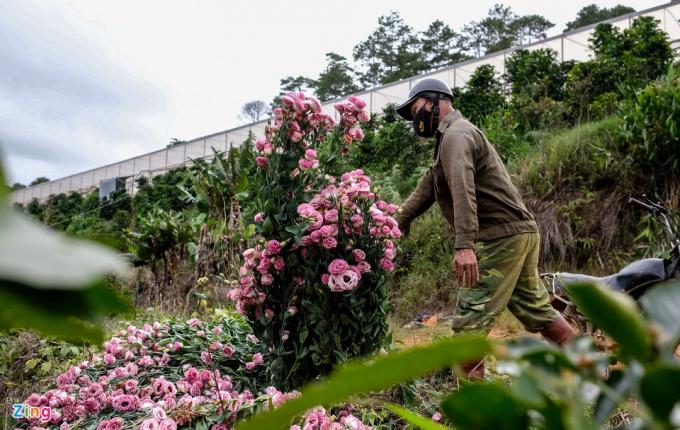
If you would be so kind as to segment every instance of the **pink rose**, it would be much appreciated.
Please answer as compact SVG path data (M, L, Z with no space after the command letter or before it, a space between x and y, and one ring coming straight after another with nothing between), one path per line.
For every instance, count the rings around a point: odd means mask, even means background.
M268 162L267 158L261 156L257 156L259 157L256 157L256 162L257 166L262 167L263 167L267 166Z
M352 102L348 100L343 103L345 114L355 112L359 110L357 106Z
M359 98L355 96L349 96L348 99L349 103L350 102L359 109L362 109L366 107L366 102Z
M193 396L198 396L200 395L203 388L203 383L199 380L200 381L195 381L191 386L189 390L189 393Z
M246 365L246 369L248 370L252 370L255 366L256 365L252 362L247 362Z
M333 227L330 225L324 225L318 230L320 234L324 237L327 237L332 235L333 231Z
M300 169L305 170L310 169L312 166L312 161L311 161L304 159L300 159L298 162Z
M255 365L259 365L263 363L263 357L262 353L257 353L252 356L252 361Z
M325 222L330 223L334 223L338 221L338 210L336 209L331 209L327 211L326 211L324 215L324 218Z
M152 408L151 415L156 420L160 421L167 418L166 411L162 408L157 406Z
M301 132L297 131L293 131L290 135L291 140L294 142L299 142L302 140L303 136L303 135Z
M317 153L315 150L311 149L307 149L305 152L304 158L309 161L311 161L317 158Z
M334 259L329 265L328 270L331 275L339 275L346 271L347 270L349 265L348 264L345 260L341 259Z
M318 212L314 212L311 217L313 220L309 227L311 230L315 230L320 228L323 224L323 216L322 214Z
M265 274L263 274L261 278L261 284L264 285L272 285L274 280L273 276L271 274L267 273Z
M141 427L140 425L140 430L159 430L159 425L158 421L152 418L151 418L142 422Z
M312 111L313 112L318 114L322 110L320 102L315 98L311 97L307 99L307 101Z
M203 352L202 352L200 357L202 362L207 365L211 365L212 361L212 358L210 353L205 351Z
M125 390L129 392L133 392L133 393L137 390L138 386L138 381L135 379L130 379L126 381L125 386Z
M274 266L276 270L280 271L284 269L285 267L285 262L282 256L277 256L274 261Z
M370 115L367 111L363 110L357 113L357 118L360 122L365 123L369 121L370 119Z
M177 426L176 422L172 419L164 419L160 421L159 430L176 430Z
M354 258L357 262L360 261L362 261L366 259L366 255L364 251L360 249L357 248L352 251L352 254Z
M442 417L441 413L439 412L435 412L432 417L432 420L436 422L437 422L441 421Z
M351 138L356 141L362 141L364 138L364 134L362 130L363 129L357 128L351 128L348 133Z
M185 371L184 376L186 380L190 383L192 383L198 379L199 379L200 375L197 369L191 367Z
M123 394L113 397L112 401L112 405L115 410L123 412L132 411L137 408L138 399L135 396Z
M394 263L390 260L386 258L382 258L380 261L380 267L388 272L392 272L394 269Z
M282 120L283 118L283 110L279 107L275 108L274 108L272 112L274 116L274 118L278 120Z
M356 272L348 269L340 275L331 275L329 278L329 287L332 292L340 292L349 291L353 289L358 285L359 277Z
M105 420L100 422L97 427L97 430L118 430L122 429L123 425L123 419L119 417L108 420Z
M26 404L27 402L30 406L34 406L36 407L41 405L41 402L40 395L36 393L32 393L26 400Z
M281 245L279 241L275 240L269 240L267 244L267 249L274 255L278 254L281 250Z
M322 240L322 247L326 249L332 249L336 248L337 244L337 240L333 237L327 237Z
M227 357L231 357L234 353L235 351L233 347L229 345L228 345L224 347L222 351Z
M262 151L265 156L270 156L273 152L274 149L272 144L270 143L266 143Z
M361 273L367 273L371 271L371 264L365 261L360 261L357 263L357 267Z
M259 223L263 222L264 220L264 216L262 212L258 212L254 217L254 222Z
M327 285L329 281L329 274L325 273L326 274L323 274L321 279L323 284Z
M285 96L281 96L280 99L284 107L293 107L295 104L295 100L291 97L287 95L283 95Z

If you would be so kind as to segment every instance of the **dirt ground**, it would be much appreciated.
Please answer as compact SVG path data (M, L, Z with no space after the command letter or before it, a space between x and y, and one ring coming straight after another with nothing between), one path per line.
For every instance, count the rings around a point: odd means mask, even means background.
M437 323L431 327L425 326L421 326L411 329L395 326L392 327L393 333L393 338L396 344L401 347L407 347L429 343L434 339L438 337L451 336L451 322L447 315L441 314L437 314ZM501 316L490 333L489 337L493 339L504 339L526 335L530 335L523 328L520 322L506 310Z

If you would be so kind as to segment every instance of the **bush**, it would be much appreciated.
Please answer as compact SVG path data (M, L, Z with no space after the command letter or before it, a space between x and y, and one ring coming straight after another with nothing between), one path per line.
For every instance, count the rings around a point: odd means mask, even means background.
M539 49L534 51L519 50L512 53L506 60L505 64L506 68L505 79L511 86L511 91L514 96L523 96L536 100L546 97L556 100L561 100L564 95L564 85L566 81L568 70L573 66L572 62L559 63L557 59L557 52L551 49Z
M670 174L676 178L680 175L680 74L673 70L665 78L651 84L636 94L634 98L622 104L621 114L623 118L622 128L625 138L625 152L629 154L630 161L637 165L644 173L661 178Z
M454 241L450 227L438 208L427 213L420 219L414 222L408 237L400 242L400 255L395 276L388 281L393 307L392 315L401 323L412 319L418 311L427 310L431 311L449 308L455 287L455 282L450 275L450 269L454 251Z
M244 263L239 270L238 281L232 281L229 296L241 313L247 316L255 334L269 347L272 355L272 381L279 387L294 387L329 371L337 363L349 358L370 353L384 345L388 328L386 320L388 302L384 284L386 274L394 269L395 248L392 239L401 236L392 215L398 208L381 200L371 189L371 180L360 170L341 173L346 166L343 154L349 153L350 145L363 139L363 132L357 125L369 121L364 102L354 97L335 105L342 119L336 128L331 116L321 113L319 102L299 92L280 97L285 106L274 110L274 120L266 127L265 137L256 142L258 168L251 182L251 190L245 198L251 199L255 213L247 214L245 219L254 221L257 243L243 253Z
M535 130L543 130L563 128L568 125L567 115L568 110L564 103L547 97L543 97L535 100L522 96L517 96L512 99L511 111L515 118L515 122L518 126L518 129L524 132Z
M596 96L590 107L590 117L594 120L600 120L613 115L616 113L619 107L620 95L614 92L607 92Z
M616 93L626 96L632 94L651 80L663 75L672 61L673 53L667 34L657 26L659 21L651 17L640 17L634 21L631 27L622 31L610 24L601 24L597 26L590 40L590 45L596 55L594 60L576 64L569 72L566 89L566 98L571 111L572 120L578 122L591 119L590 107L596 98L604 93Z
M507 163L511 159L525 152L528 146L526 138L524 137L519 124L512 111L504 109L487 116L481 128L489 141L496 149L503 161Z
M503 94L501 81L496 77L496 72L494 67L490 65L482 65L475 70L468 81L464 89L458 88L453 88L453 107L460 110L462 114L472 122L480 125L487 116L505 106L505 98Z

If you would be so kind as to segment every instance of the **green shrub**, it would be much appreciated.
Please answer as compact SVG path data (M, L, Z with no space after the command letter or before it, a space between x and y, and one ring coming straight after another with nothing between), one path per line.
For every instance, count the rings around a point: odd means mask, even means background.
M501 81L497 78L495 68L491 65L482 65L475 70L468 81L464 89L458 88L453 88L453 107L460 110L462 114L472 122L476 124L481 124L486 117L496 111L503 108L506 104Z
M562 100L568 70L573 66L573 62L558 63L557 52L551 49L539 49L534 51L519 50L512 53L505 61L506 70L505 75L506 82L510 84L513 96L523 96L536 100L546 97L556 100Z
M392 312L399 322L410 320L419 311L449 308L453 295L455 284L449 273L454 252L454 242L451 229L438 208L434 208L412 224L410 236L400 242L400 260L394 277L387 282L392 298Z
M485 135L489 141L496 149L503 161L507 163L510 159L515 158L520 154L524 153L528 148L527 141L524 137L519 124L511 111L507 109L502 109L486 117L481 127Z
M680 172L680 75L673 70L667 77L651 84L637 93L635 97L622 105L621 114L623 118L622 128L625 138L624 151L629 155L631 162L650 175L661 177L671 174L676 178Z
M590 107L590 117L594 120L599 120L613 115L616 113L619 106L619 102L621 98L619 94L615 92L607 92L596 96Z
M518 96L513 98L511 106L512 111L519 129L525 132L532 130L544 130L548 129L563 128L568 125L567 116L568 109L563 102L554 100L548 97L542 97L536 100L522 96Z

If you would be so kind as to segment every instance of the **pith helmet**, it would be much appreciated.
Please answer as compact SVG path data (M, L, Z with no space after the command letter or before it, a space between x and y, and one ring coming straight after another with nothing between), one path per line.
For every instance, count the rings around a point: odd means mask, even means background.
M410 111L411 105L418 97L426 97L433 98L437 97L441 98L442 96L448 98L449 100L453 100L453 95L451 90L446 83L441 80L433 78L427 78L420 81L413 86L410 91L408 100L404 103L397 107L397 111L405 120L413 120L413 116Z

